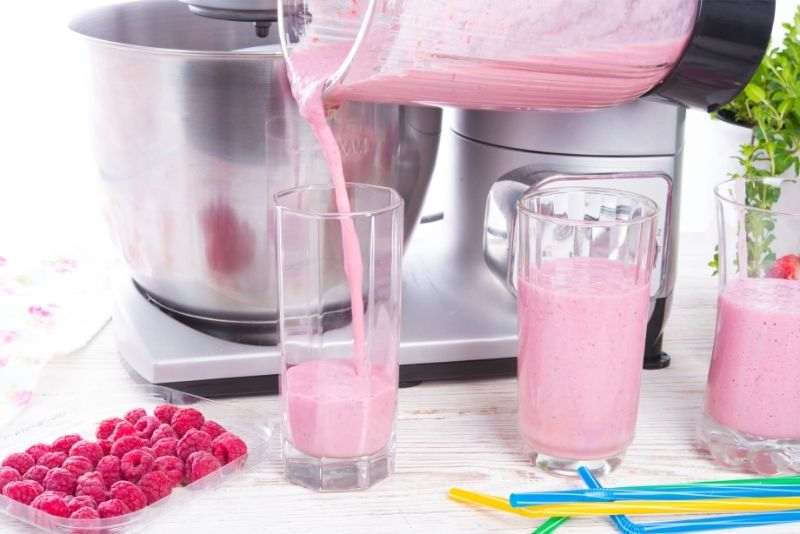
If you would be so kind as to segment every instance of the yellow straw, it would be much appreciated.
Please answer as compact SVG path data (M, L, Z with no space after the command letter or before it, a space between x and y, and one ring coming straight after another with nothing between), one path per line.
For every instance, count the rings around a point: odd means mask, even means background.
M793 510L800 509L800 497L738 498L688 501L634 501L602 503L579 503L556 505L543 505L518 508L512 508L506 499L452 487L448 496L455 501L483 506L531 518L543 518L557 516L585 516L632 515L679 514L704 514L761 511Z

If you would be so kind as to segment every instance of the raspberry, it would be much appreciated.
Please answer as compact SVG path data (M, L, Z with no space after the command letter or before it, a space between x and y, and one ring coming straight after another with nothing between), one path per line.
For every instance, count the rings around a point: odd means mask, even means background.
M208 475L222 467L218 459L210 453L199 451L191 454L187 459L186 464L186 477L190 484Z
M154 410L154 416L158 419L163 423L170 424L175 413L179 408L177 406L169 404L164 404L156 406Z
M82 456L90 460L93 466L104 456L102 448L100 445L94 442L86 441L78 441L70 448L69 455L72 456Z
M76 479L75 475L66 469L62 468L54 468L49 470L43 481L44 489L54 491L61 491L67 494L74 494Z
M115 429L117 424L123 420L115 417L113 418L109 418L104 420L99 423L96 433L96 439L105 439L110 438Z
M3 489L3 495L11 499L22 503L28 505L39 495L43 492L42 486L34 481L25 480L7 483Z
M164 456L156 459L154 463L153 470L163 472L169 476L175 486L181 483L183 478L184 463L178 458L174 456Z
M25 452L33 458L35 462L38 462L42 455L46 453L51 452L50 446L42 443L38 443L29 447Z
M82 440L81 436L77 434L71 434L60 437L53 442L51 446L52 451L62 452L68 454L71 447L76 443Z
M89 508L96 511L97 505L96 501L92 497L83 495L66 499L68 508L70 515L81 508Z
M51 451L53 452L46 453L41 456L38 462L39 464L51 469L62 466L64 462L68 457L66 453L58 451Z
M134 426L138 436L149 440L154 432L161 424L159 420L152 416L144 416L137 421Z
M226 432L226 429L218 423L212 420L206 420L201 429L203 431L207 433L213 440L222 434Z
M97 510L99 517L106 518L120 516L130 513L130 510L124 502L118 499L111 499L99 504Z
M79 477L85 473L92 471L94 467L92 462L87 458L83 456L70 456L63 463L62 467L72 472L75 477Z
M97 443L101 447L104 456L109 455L113 444L113 442L109 439L100 439Z
M46 466L41 465L37 465L30 468L23 476L23 480L31 480L35 481L40 484L42 484L46 475L49 470ZM0 487L2 486L2 482L0 482Z
M146 473L151 471L155 460L154 456L145 451L139 449L130 451L122 457L120 466L123 479L130 481L136 482Z
M115 456L122 457L128 452L132 450L138 449L147 445L147 441L141 438L134 436L124 436L114 443L111 450L111 454Z
M177 438L177 434L175 432L169 424L161 424L153 433L150 439L151 444L155 444L159 440L167 438Z
M100 518L98 511L93 508L86 506L84 506L72 512L69 516L70 519L96 519ZM116 515L122 515L121 513Z
M19 473L24 473L36 463L33 457L26 453L12 453L3 460L2 465L4 467L10 467L14 469Z
M0 492L7 483L13 482L22 480L22 478L17 470L11 467L5 466L0 468Z
M212 454L224 465L225 465L247 454L247 446L244 441L233 433L226 432L215 439L212 444Z
M154 471L144 474L140 481L139 486L147 498L148 506L170 494L174 485L171 477L162 471Z
M190 428L177 443L176 450L177 456L183 460L185 460L192 453L199 451L211 452L212 438L204 432L191 428Z
M792 280L796 280L800 279L800 256L792 254L788 254L776 260L774 264L767 274L767 277L772 278L779 278Z
M120 469L120 460L117 456L109 455L111 456L106 456L99 461L96 468L98 473L102 476L106 486L110 487L114 483L120 480L121 476Z
M176 456L176 448L178 441L176 438L163 438L158 441L152 445L152 449L155 457L172 456Z
M76 496L86 496L90 497L96 502L101 502L105 500L106 494L106 486L104 480L100 474L96 472L89 472L79 477L76 486Z
M134 424L141 418L147 415L146 411L142 408L136 408L127 412L124 417L125 420L132 424Z
M136 436L136 431L133 424L127 421L120 421L116 426L110 437L111 440L115 442L125 436Z
M147 506L147 497L139 487L132 483L127 481L120 481L111 486L110 493L112 500L119 500L123 502L130 511L136 511Z
M30 503L33 508L43 511L51 515L61 517L69 517L69 510L64 498L60 497L59 495L45 492L39 495Z
M198 410L191 408L181 408L176 411L171 422L173 429L180 438L191 428L200 429L205 421L204 417Z

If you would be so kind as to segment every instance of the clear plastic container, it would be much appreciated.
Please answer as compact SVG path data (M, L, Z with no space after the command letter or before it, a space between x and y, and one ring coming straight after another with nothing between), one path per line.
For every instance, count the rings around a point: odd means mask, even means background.
M156 405L167 402L180 406L191 406L201 411L207 418L217 421L230 431L240 436L248 446L247 456L230 463L213 473L189 485L175 488L169 496L138 511L118 517L89 520L79 520L56 517L0 495L0 512L48 532L62 534L111 534L144 530L156 517L190 499L194 492L215 489L232 476L254 468L268 457L273 433L267 416L225 403L217 402L168 388L154 385L137 385L122 391L99 391L95 388L88 388L83 392L38 395L18 418L0 434L0 459L13 452L23 451L32 444L40 442L49 443L61 435L76 433L93 440L98 422L109 417L119 417L132 408L143 407L151 414Z

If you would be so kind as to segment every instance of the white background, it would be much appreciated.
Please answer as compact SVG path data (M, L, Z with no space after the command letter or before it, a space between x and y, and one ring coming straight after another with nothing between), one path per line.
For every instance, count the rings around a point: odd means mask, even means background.
M37 2L15 0L3 2L2 28L0 34L0 63L3 75L0 84L0 151L2 166L0 177L0 249L7 249L16 243L39 248L79 244L95 246L105 235L99 208L96 174L91 155L85 85L85 65L80 44L66 29L67 21L80 10L114 2L107 0L52 0ZM742 134L737 128L711 121L703 112L691 111L689 115L686 139L682 217L682 231L711 232L711 188L714 183L722 180L734 165L732 158ZM778 21L789 20L799 0L778 0Z

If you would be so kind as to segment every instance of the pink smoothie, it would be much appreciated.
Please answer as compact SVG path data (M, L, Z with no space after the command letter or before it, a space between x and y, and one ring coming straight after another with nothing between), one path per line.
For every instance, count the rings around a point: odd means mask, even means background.
M289 368L285 374L283 387L287 418L286 425L292 446L304 453L316 457L349 458L376 453L387 445L391 437L394 425L397 396L397 372L376 366L371 367L368 375L356 373L351 362L336 360L315 360Z
M718 302L717 329L706 394L706 412L718 422L735 430L761 437L800 439L800 281L777 279L744 279L730 282L720 295Z
M527 445L536 452L567 459L587 460L608 458L623 452L633 437L637 414L645 336L650 307L649 281L636 281L632 268L617 261L595 258L574 258L547 261L528 278L519 280L518 305L520 349L518 358L519 416L521 433Z

